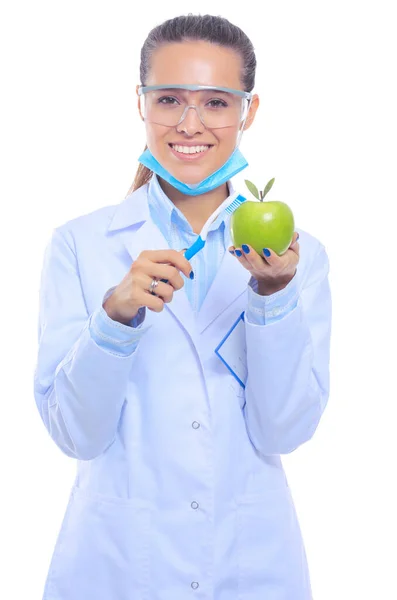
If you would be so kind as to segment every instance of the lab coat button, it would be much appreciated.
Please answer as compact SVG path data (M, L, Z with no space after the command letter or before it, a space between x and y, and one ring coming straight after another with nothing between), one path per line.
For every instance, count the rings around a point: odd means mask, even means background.
M194 429L198 429L200 426L201 425L197 422L195 420L192 424L192 426Z
M193 589L197 589L199 587L199 583L197 582L193 582L192 581L191 586Z
M200 506L199 505L198 503L194 501L194 502L191 503L191 507L194 509L196 509Z

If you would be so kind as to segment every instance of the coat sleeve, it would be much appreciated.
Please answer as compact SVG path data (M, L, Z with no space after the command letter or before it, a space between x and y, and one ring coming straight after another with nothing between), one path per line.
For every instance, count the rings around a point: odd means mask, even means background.
M331 295L328 277L329 262L325 247L320 243L302 287L295 308L279 320L263 325L246 322L247 365L248 373L245 392L246 398L244 413L248 434L255 448L264 455L288 454L313 437L328 400L330 385L329 369L331 324Z
M104 452L114 441L126 393L129 376L134 363L138 339L147 328L136 330L131 327L114 322L105 316L102 304L90 315L87 310L80 281L76 256L73 249L73 240L70 233L55 229L45 252L41 278L39 305L38 355L34 376L34 397L42 419L51 437L60 449L68 456L82 460L90 460ZM111 323L117 330L117 335L111 336ZM117 352L118 346L123 351Z

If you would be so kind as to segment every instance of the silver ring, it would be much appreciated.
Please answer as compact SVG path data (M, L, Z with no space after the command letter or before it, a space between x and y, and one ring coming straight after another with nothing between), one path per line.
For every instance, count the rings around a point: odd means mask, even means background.
M157 286L158 286L159 282L160 281L155 278L153 278L149 288L149 292L153 295L155 295L154 291Z

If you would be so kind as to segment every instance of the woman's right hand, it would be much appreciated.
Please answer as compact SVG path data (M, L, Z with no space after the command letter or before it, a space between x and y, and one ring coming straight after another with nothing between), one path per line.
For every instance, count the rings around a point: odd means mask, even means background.
M171 302L174 292L182 288L184 284L180 271L188 277L194 277L191 265L181 252L169 249L163 250L143 251L132 264L130 269L124 278L106 301L103 308L111 319L127 325L137 314L141 307L146 307L155 312L162 312L165 303ZM167 284L159 280L154 296L149 291L153 278L167 280Z

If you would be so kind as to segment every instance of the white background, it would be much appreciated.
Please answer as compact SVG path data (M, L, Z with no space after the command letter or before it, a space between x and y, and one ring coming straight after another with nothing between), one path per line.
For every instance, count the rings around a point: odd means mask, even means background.
M241 148L251 164L241 175L263 184L273 177L277 179L268 198L286 201L295 212L296 224L324 242L330 258L333 316L330 402L313 440L284 459L306 543L315 600L397 599L396 560L396 401L395 381L396 297L392 292L395 281L396 125L395 60L397 49L392 3L337 0L328 3L308 0L249 3L222 1L139 3L128 1L13 1L0 16L2 69L1 118L1 298L2 332L0 450L1 463L0 598L40 600L51 555L75 473L75 463L59 451L42 425L33 397L33 376L37 347L38 286L44 250L53 228L77 216L123 200L131 184L145 143L143 126L137 115L135 86L139 81L139 51L149 30L167 18L198 10L223 15L244 29L255 45L258 62L256 91L262 100L254 127L244 135Z

